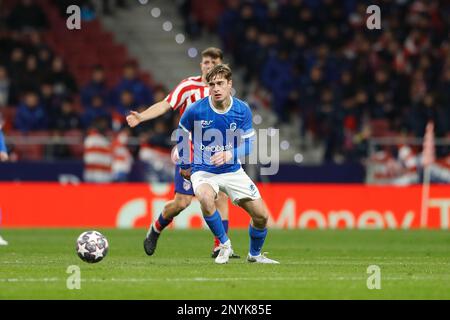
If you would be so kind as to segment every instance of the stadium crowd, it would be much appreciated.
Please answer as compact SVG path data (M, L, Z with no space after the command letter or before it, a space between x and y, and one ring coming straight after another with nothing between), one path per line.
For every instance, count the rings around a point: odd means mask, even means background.
M101 63L89 66L89 78L82 82L76 75L77 66L75 62L60 55L45 40L48 33L57 32L41 6L43 1L21 0L20 2L14 1L8 9L2 4L0 13L0 118L3 118L5 133L31 134L44 131L57 136L63 136L66 132L77 130L84 134L101 122L106 124L106 128L102 125L101 131L112 133L118 132L125 123L125 117L130 109L137 110L144 109L156 99L162 99L168 94L162 85L151 85L140 77L141 72L136 61L126 61L122 66L122 73L115 82L108 81L106 68ZM161 118L154 122L144 124L133 130L132 135L141 138L142 142L168 149L171 147L170 135L176 113ZM69 152L58 152L54 150L53 158L75 156ZM81 18L92 19L92 14L85 13ZM63 20L63 13L59 8L61 4L54 0ZM80 1L87 5L91 1Z
M199 36L204 28L219 35L225 51L233 56L233 65L244 69L244 80L250 89L246 100L259 102L252 106L274 109L281 123L288 123L294 116L301 119L300 137L310 134L326 145L325 160L334 160L337 154L347 160L359 159L367 155L367 138L376 135L401 135L422 137L428 120L434 120L438 138L450 135L450 55L449 26L450 8L445 0L420 1L292 0L208 1L208 11L200 0L186 0L178 2L185 21L187 34L193 37ZM100 64L90 67L90 81L80 81L67 59L53 51L42 35L54 31L44 9L40 6L43 1L22 0L0 13L0 110L13 110L13 119L3 127L5 131L33 132L37 130L50 130L57 133L72 130L88 130L98 117L107 119L108 128L118 130L124 122L124 117L130 109L143 109L151 103L162 99L167 93L164 87L148 84L139 77L138 65L132 61L124 64L121 78L113 84L108 79L105 67ZM169 147L171 129L175 127L176 113L170 113L156 121L143 124L132 131L132 136L138 136L156 146ZM382 21L381 30L369 30L366 26L366 9L369 4L380 4ZM88 20L95 19L95 12L89 1L80 1L86 5L83 17ZM261 99L267 93L270 99ZM58 5L65 2L52 1Z
M233 56L235 65L245 68L244 81L266 90L271 94L269 105L278 115L280 121L287 122L294 117L300 117L303 124L300 134L311 133L320 141L325 141L327 148L325 158L330 161L336 153L344 155L346 159L359 158L366 155L366 139L371 135L400 135L422 137L428 120L434 120L438 138L450 135L450 4L445 0L415 1L299 0L208 1L211 10L205 11L200 0L181 1L180 10L184 13L186 32L198 36L202 31L217 32L222 41L224 50ZM367 7L374 4L381 8L381 30L370 30L366 27Z

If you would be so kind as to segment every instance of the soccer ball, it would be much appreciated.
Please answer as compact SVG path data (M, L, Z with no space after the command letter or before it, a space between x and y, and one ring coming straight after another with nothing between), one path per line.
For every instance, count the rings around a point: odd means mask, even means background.
M107 240L105 236L100 233L96 231L86 231L81 234L77 239L76 250L79 257L84 261L90 263L96 263L101 261L107 254L109 249L109 245Z

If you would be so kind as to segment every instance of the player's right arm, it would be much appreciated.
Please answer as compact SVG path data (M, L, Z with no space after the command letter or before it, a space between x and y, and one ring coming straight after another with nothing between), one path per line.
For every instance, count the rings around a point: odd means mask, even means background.
M175 88L165 99L151 106L142 112L131 111L127 118L126 117L128 123L131 127L135 127L140 123L149 120L151 120L160 116L170 110L170 109L177 110L180 106L185 105L186 101L190 94L190 89L192 88L193 82L189 78L180 82Z
M142 122L150 120L158 117L162 115L171 109L171 105L165 100L159 102L154 104L142 112L140 113L135 111L131 111L130 114L126 118L127 122L130 127L134 127Z

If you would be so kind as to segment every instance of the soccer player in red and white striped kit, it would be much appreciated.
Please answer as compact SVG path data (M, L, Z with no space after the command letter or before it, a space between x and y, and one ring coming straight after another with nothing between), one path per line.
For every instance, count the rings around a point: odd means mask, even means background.
M215 65L223 63L223 53L219 48L210 47L201 52L202 59L200 65L202 74L199 76L190 77L181 81L169 95L163 100L154 104L142 112L131 111L126 119L130 127L135 127L141 122L150 120L162 115L170 110L179 110L181 116L189 105L209 95L209 88L206 82L206 75ZM183 178L180 174L180 167L176 165L175 174L175 195L173 200L167 202L162 212L154 223L151 224L144 242L144 247L145 251L148 255L152 255L155 251L158 239L162 231L171 223L172 219L190 205L194 195L191 182ZM218 198L215 203L222 219L222 222L226 232L228 231L228 198L223 192L219 192ZM213 251L211 257L216 258L219 252L220 241L215 237ZM238 258L240 257L232 252L231 258Z

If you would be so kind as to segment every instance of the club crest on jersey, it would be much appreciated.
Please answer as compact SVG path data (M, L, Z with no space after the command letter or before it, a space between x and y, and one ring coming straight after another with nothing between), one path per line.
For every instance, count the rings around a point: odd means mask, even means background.
M237 124L233 122L233 123L230 124L230 130L235 131L237 127Z
M213 120L201 120L201 126L202 128L206 128L212 125Z
M183 183L183 189L187 191L191 188L191 182L190 182L186 180L184 180Z

